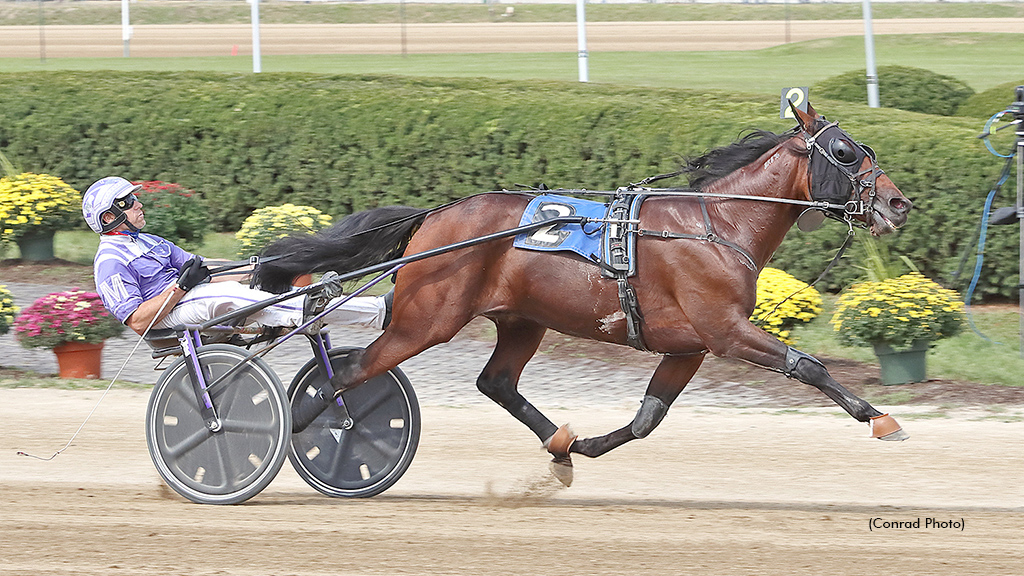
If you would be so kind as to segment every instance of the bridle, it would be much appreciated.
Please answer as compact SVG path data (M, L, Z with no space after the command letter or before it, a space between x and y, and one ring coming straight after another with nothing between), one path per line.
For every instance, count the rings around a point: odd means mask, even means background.
M809 155L809 163L807 171L808 185L812 200L829 202L830 207L823 210L825 216L859 227L868 228L873 224L875 215L873 207L877 196L876 181L884 172L877 164L875 152L868 146L854 141L847 133L838 127L838 122L831 122L826 124L814 134L804 139ZM819 169L814 161L816 156L822 158L849 181L850 186L841 211L834 209L834 201L842 198L821 197L821 180L815 180L814 176L816 171L823 180L826 170ZM855 172L850 168L862 165L865 158L870 159L871 167ZM864 215L865 221L854 221L852 217L858 215ZM869 192L867 203L862 199L865 191ZM827 147L822 145L820 140L827 140ZM829 137L829 132L839 133Z

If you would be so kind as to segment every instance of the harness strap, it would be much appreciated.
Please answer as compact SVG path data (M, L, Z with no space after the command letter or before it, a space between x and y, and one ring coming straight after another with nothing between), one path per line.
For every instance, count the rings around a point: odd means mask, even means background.
M635 291L629 282L624 273L619 272L616 277L620 306L626 316L627 343L638 350L649 352L643 338L641 329L643 318Z
M604 221L606 225L602 241L602 257L591 256L591 260L601 268L603 276L616 280L620 308L625 316L627 344L639 350L649 352L642 335L643 315L640 311L638 297L628 278L635 273L634 243L635 225L639 223L638 212L644 197L621 190L609 204Z
M751 270L756 270L757 266L753 256L745 249L737 244L722 238L715 233L706 205L705 201L703 197L698 197L704 221L705 230L705 234L690 234L665 231L655 231L643 229L637 230L638 236L651 236L656 238L669 239L690 239L716 243L732 249L738 253L743 257L743 264Z

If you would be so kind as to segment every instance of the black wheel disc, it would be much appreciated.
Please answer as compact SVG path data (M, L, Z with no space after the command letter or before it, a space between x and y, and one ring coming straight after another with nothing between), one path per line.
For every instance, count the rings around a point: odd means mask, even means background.
M403 373L396 368L342 394L345 410L336 404L322 414L302 432L292 434L289 458L299 475L315 489L330 496L345 497L370 497L382 492L394 484L408 468L415 454L420 432L420 419L418 403L411 385ZM325 380L314 360L300 370L289 389L289 398L293 399L309 390L310 386ZM332 364L336 365L353 349L335 349L330 352Z
M210 431L203 421L185 362L191 360L183 356L170 366L154 388L147 411L147 440L151 456L158 471L171 488L194 502L209 504L228 504L241 502L255 495L271 482L283 464L290 433L290 412L283 389L275 373L257 358L209 391L223 428L216 432ZM213 381L244 360L246 354L234 346L216 344L201 347L197 355Z

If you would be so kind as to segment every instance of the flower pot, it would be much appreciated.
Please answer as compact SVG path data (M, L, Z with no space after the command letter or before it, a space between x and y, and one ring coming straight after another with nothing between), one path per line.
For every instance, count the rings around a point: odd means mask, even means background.
M60 377L65 378L99 379L101 375L101 369L102 351L104 346L103 342L97 344L70 342L53 348L53 350L57 357Z
M304 274L293 278L292 285L296 287L302 287L309 286L312 282L312 274Z
M926 381L926 355L929 345L929 341L915 341L909 349L897 350L886 344L877 343L873 345L875 353L878 358L881 371L881 380L883 385L894 385Z
M50 261L55 259L53 240L54 238L54 232L50 231L30 234L20 237L16 242L21 253L21 259L27 261Z

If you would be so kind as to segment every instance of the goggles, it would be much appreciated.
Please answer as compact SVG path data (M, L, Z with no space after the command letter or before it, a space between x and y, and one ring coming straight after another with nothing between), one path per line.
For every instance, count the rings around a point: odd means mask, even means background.
M112 205L122 211L126 211L134 205L137 200L136 194L130 194L121 198L115 199Z

